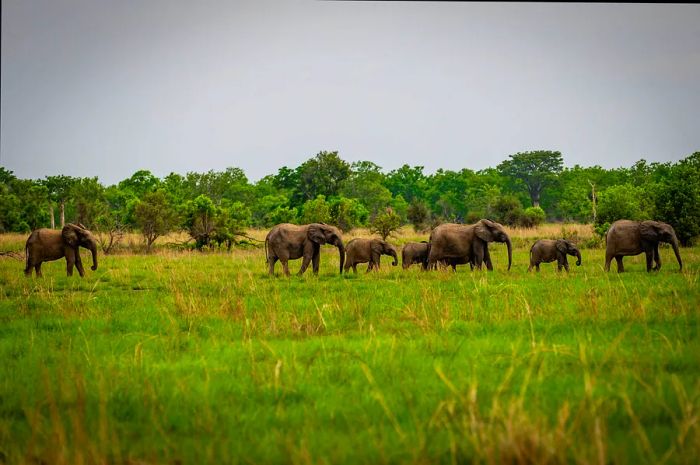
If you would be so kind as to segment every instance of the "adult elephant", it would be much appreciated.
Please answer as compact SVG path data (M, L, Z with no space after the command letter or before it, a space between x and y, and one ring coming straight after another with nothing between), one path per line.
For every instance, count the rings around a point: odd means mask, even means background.
M611 225L606 234L606 248L605 271L609 271L610 263L614 257L617 262L618 272L624 272L623 257L637 255L644 252L646 257L647 272L661 269L661 261L658 249L659 242L666 242L672 246L681 271L682 269L682 262L679 251L679 243L674 230L671 226L665 223L651 220L643 221L618 220ZM652 268L652 262L656 263Z
M345 251L340 232L336 227L321 223L316 223L305 225L297 225L285 223L274 226L267 235L265 241L266 257L270 275L274 275L274 266L277 260L281 262L285 275L289 276L288 260L293 259L303 258L302 264L298 274L302 275L312 262L314 274L318 274L320 261L320 245L327 244L335 245L338 249L340 260L340 271L342 275L345 257Z
M563 267L568 273L569 267L567 257L569 255L577 257L576 265L581 266L581 254L578 248L570 241L563 239L554 240L542 239L534 243L530 250L530 265L527 272L530 272L534 266L539 273L540 269L540 263L548 263L557 260L557 270L561 271Z
M478 269L482 268L484 261L489 271L493 269L488 248L488 242L500 242L506 244L508 252L508 270L510 270L512 262L512 248L511 241L501 224L487 219L483 219L472 225L467 225L448 223L438 226L431 232L429 249L428 268L433 269L439 261L446 261L450 263L471 263Z
M72 277L74 265L77 269L80 276L84 277L84 270L79 251L80 246L89 250L92 254L93 263L92 270L96 270L98 266L97 257L97 242L93 234L81 224L68 223L60 230L42 228L33 231L27 239L25 247L26 260L25 275L31 276L33 267L37 276L42 276L41 267L43 262L56 260L65 257L67 265L67 275Z
M390 244L383 240L377 239L356 238L348 242L346 249L346 260L344 268L346 272L352 267L354 272L357 273L357 264L362 263L369 263L367 273L373 269L379 269L381 255L386 255L394 258L392 265L394 266L398 265L398 257L396 249Z

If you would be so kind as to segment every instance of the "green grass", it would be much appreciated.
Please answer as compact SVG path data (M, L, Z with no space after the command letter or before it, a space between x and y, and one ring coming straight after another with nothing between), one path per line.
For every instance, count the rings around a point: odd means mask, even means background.
M527 249L516 249L512 271L505 271L505 247L493 246L494 272L424 272L391 267L387 256L379 273L338 276L336 250L324 247L320 276L267 277L262 250L237 251L232 254L177 254L101 257L99 270L67 279L62 261L43 264L44 279L24 278L20 261L0 258L0 463L368 463L696 463L700 454L700 340L698 336L700 248L681 250L686 269L680 274L669 249L661 250L665 265L659 273L646 274L642 256L625 259L626 274L603 273L603 250L583 250L583 267L573 266L570 274L556 274L555 264L542 264L542 273L527 273Z

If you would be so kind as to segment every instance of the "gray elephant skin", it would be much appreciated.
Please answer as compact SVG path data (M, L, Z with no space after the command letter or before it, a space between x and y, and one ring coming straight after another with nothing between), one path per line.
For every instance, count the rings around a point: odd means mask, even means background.
M467 225L448 223L438 226L431 232L429 249L428 268L432 269L436 268L436 264L441 261L446 261L451 264L470 263L480 270L485 262L488 270L493 270L488 248L488 242L500 242L506 244L508 253L508 270L510 270L512 262L512 248L511 241L501 224L487 219L483 219L472 225Z
M322 223L316 223L305 225L298 225L283 223L273 227L267 235L265 241L266 258L270 275L274 275L274 265L279 260L282 265L284 274L289 276L288 260L293 259L303 258L302 265L297 275L303 275L311 262L314 274L318 274L320 262L320 246L324 244L334 245L338 248L340 260L340 271L342 275L345 256L345 249L340 232L336 227Z
M373 269L379 270L381 255L386 255L394 258L392 265L394 266L398 265L398 255L396 249L390 244L383 240L379 239L356 238L347 243L346 249L346 260L344 268L346 272L352 267L353 271L357 272L357 264L364 263L368 263L367 272Z
M658 247L659 242L671 243L681 271L683 266L679 251L679 243L674 230L669 224L651 220L642 221L618 220L612 224L606 233L606 248L605 271L609 271L611 262L613 258L617 261L618 272L624 272L623 256L633 256L642 253L646 253L646 260L647 272L660 270L661 262Z
M569 269L567 254L577 258L576 265L581 266L581 254L578 248L570 241L564 239L550 240L545 238L534 243L530 250L530 265L527 272L530 272L534 266L539 273L541 263L548 263L557 260L557 271L561 271L563 267L568 273Z
M93 264L91 270L96 270L98 266L97 255L97 241L93 234L81 224L68 223L60 230L43 228L32 231L25 244L26 264L24 272L26 276L31 276L33 267L37 276L42 276L41 269L42 263L59 259L65 257L67 266L67 276L72 276L74 266L76 267L80 276L84 277L84 270L79 251L79 247L84 247L92 253Z

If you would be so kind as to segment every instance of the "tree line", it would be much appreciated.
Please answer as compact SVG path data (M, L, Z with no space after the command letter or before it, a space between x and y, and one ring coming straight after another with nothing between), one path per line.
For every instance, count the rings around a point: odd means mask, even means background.
M561 153L554 151L535 151L512 154L496 167L475 171L465 168L458 171L438 169L434 174L426 174L423 167L406 165L387 172L371 161L347 162L336 152L323 151L294 168L284 167L256 182L250 182L242 170L234 167L221 171L175 173L159 178L144 169L114 185L105 186L95 177L48 176L43 179L19 179L10 171L0 166L0 232L26 232L41 227L59 227L68 221L80 223L104 236L103 250L108 251L126 231L141 231L149 248L158 237L174 230L188 231L195 248L224 244L229 247L243 237L248 227L266 228L282 222L300 223L323 222L337 225L343 231L366 226L383 235L399 225L411 224L421 232L443 222L472 223L483 217L508 225L530 227L547 220L592 223L601 235L615 219L655 219L672 224L684 245L700 234L700 151L676 163L649 163L642 159L628 168L564 167Z

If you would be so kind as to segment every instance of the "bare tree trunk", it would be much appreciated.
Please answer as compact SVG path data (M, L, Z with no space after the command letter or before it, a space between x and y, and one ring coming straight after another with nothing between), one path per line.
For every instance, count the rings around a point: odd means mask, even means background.
M51 229L55 229L55 222L54 207L52 203L51 203L49 207L50 211L50 225Z
M62 200L61 199L60 206L60 219L61 227L62 229L65 225L65 202Z

